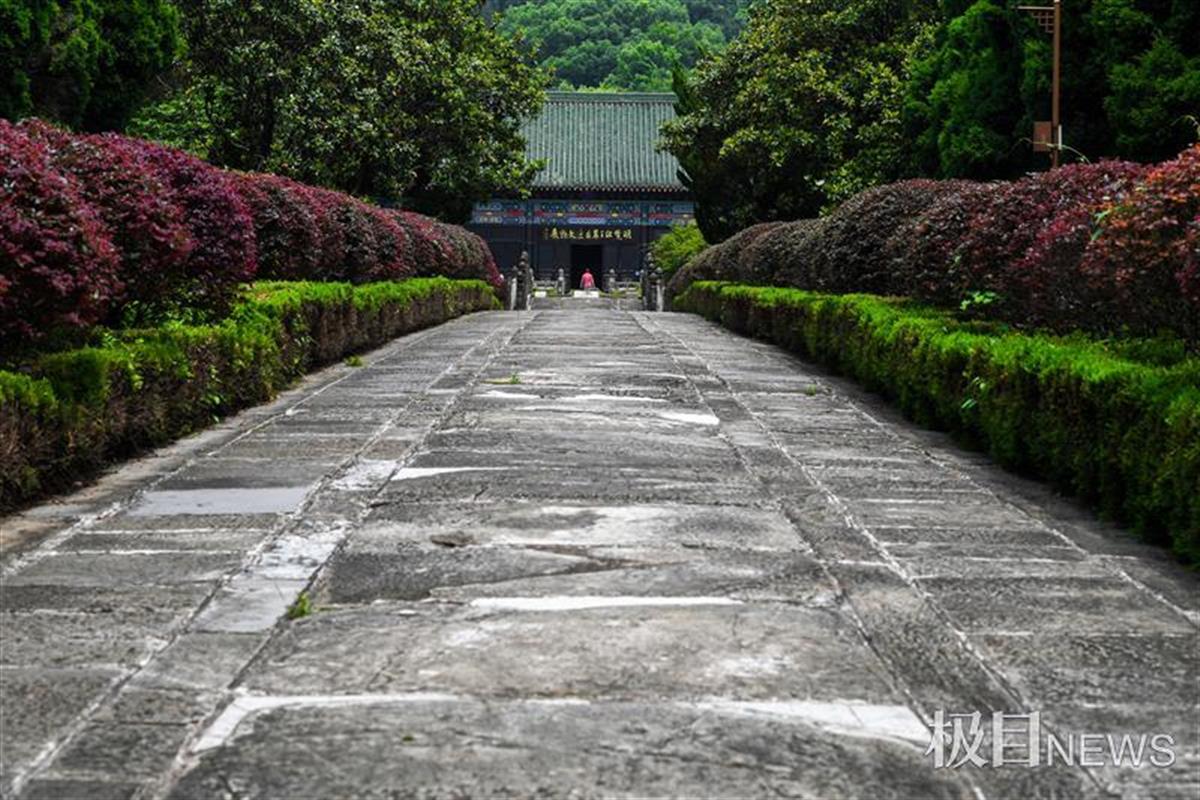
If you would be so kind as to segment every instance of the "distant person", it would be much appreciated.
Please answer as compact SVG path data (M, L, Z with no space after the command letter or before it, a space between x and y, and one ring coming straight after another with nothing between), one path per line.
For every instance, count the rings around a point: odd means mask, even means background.
M589 269L585 269L581 279L581 289L585 291L594 291L596 287L595 281L593 276Z

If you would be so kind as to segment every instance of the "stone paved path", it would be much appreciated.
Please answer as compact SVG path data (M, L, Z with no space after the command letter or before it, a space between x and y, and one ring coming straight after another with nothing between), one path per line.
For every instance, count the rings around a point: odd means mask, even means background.
M769 346L735 337L695 317L587 309L473 315L369 354L364 368L335 367L267 406L114 472L96 486L4 522L11 544L33 529L44 535L3 560L0 666L4 797L219 798L671 796L1195 798L1200 792L1197 579L1072 506L900 421L876 401ZM1047 766L936 770L925 750L936 713L1036 712L1055 734L1171 734L1177 758L1173 768ZM307 590L316 612L289 622L284 612Z

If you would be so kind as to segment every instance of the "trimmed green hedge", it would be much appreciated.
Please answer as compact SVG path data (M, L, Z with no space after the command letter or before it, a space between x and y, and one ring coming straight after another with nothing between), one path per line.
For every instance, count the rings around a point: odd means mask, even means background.
M675 301L675 309L698 313L738 332L768 340L847 375L896 401L905 413L920 424L951 431L968 444L985 450L1003 466L1048 480L1098 506L1102 512L1133 527L1148 540L1169 545L1184 559L1200 563L1200 359L1189 357L1180 343L1172 341L1108 342L1078 337L1056 337L1013 332L1001 325L961 323L948 314L902 300L865 295L823 295L791 289L698 282Z
M0 511L9 510L46 492L65 487L109 461L178 438L236 410L262 402L310 370L402 335L470 312L500 307L493 291L484 281L427 278L353 286L343 283L257 283L225 322L209 326L168 325L160 328L105 333L97 346L43 355L18 372L0 371Z

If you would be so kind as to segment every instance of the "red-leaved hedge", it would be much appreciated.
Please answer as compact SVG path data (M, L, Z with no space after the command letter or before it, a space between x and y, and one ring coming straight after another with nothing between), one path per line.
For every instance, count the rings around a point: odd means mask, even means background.
M235 175L237 187L253 218L258 252L258 278L276 280L303 280L317 274L323 262L323 233L316 208L310 200L307 187L283 177L268 174L244 173ZM337 260L341 261L339 248Z
M668 299L680 293L694 281L728 281L753 284L763 282L764 277L768 283L771 276L753 260L752 254L758 253L765 260L769 257L765 251L750 251L750 247L784 225L780 222L768 222L748 227L721 243L705 249L676 273L668 284L667 291ZM744 260L740 256L744 253L749 253Z
M499 290L503 285L503 280L490 249L481 237L459 226L451 225L411 212L396 211L393 218L407 232L415 252L418 276L440 276L463 279L472 278L483 279Z
M228 310L234 299L239 285L254 278L257 271L257 246L251 212L239 193L232 175L186 153L147 142L138 142L147 163L163 184L172 200L181 210L193 242L183 275L173 294L173 304L181 308L197 308L219 314Z
M34 119L16 125L0 120L0 352L16 352L50 335L73 336L96 324L141 324L183 312L190 319L219 316L229 308L242 284L254 278L289 280L336 280L361 283L429 276L484 279L498 289L504 282L484 241L464 229L412 213L380 208L339 192L303 185L279 176L226 172L188 154L146 141L115 135L76 135Z
M894 254L890 264L894 272L893 286L910 287L901 294L914 296L934 303L951 305L960 301L962 280L954 257L959 245L968 233L972 219L988 207L993 195L1002 189L1002 183L966 183L956 190L940 196L909 226L899 226L885 249L885 253Z
M1084 249L1077 249L1072 262L1059 235L1069 235L1072 225L1086 224L1108 204L1123 199L1146 174L1144 165L1109 160L1095 164L1079 164L1035 174L1003 185L987 196L985 205L972 217L952 257L957 264L952 273L961 283L950 288L960 298L974 291L989 291L997 295L987 314L1022 323L1032 307L1036 303L1041 323L1055 323L1058 316L1053 309L1063 301L1080 301L1085 288L1076 267ZM1052 239L1041 237L1046 228L1053 228Z
M887 293L892 290L891 271L885 259L880 257L893 233L907 222L918 218L940 197L955 193L963 187L963 182L918 179L904 181L872 188L853 197L825 218L818 246L810 256L810 269L821 291ZM851 264L862 266L852 270L845 267Z
M117 274L120 259L96 207L86 202L79 181L53 164L53 150L44 140L34 138L0 118L0 341L30 339L58 331L85 327L101 320L120 289Z
M110 321L117 322L121 314L136 316L137 309L152 314L164 307L185 302L186 298L177 296L181 286L186 286L197 241L185 217L186 210L156 171L149 168L142 151L133 140L112 136L63 137L59 136L54 162L79 182L83 197L99 214L120 257L119 275L121 290L109 312Z
M1200 143L1173 160L1157 166L1133 192L1111 203L1097 218L1096 228L1078 267L1090 284L1103 294L1107 305L1123 308L1137 327L1159 326L1164 319L1180 319L1193 337L1200 337Z
M1063 167L1005 183L913 180L867 189L822 219L759 224L701 252L671 280L668 296L678 296L694 280L718 280L794 287L818 292L904 295L978 316L1000 319L1021 326L1088 331L1106 335L1155 335L1165 330L1192 341L1200 340L1200 149L1200 144L1158 167L1112 161Z

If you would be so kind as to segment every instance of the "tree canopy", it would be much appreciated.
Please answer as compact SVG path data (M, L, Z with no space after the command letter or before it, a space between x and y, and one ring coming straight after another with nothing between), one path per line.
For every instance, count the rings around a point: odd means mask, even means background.
M223 166L276 172L358 194L399 199L423 211L462 218L475 198L525 189L535 167L524 160L519 124L537 110L544 87L677 92L679 118L664 129L664 145L682 164L682 178L697 196L697 223L711 242L758 221L815 215L868 186L908 176L986 179L1018 175L1047 163L1029 147L1033 121L1049 119L1050 40L1012 0L521 0L333 0L0 0L0 116L12 119L35 115L87 130L123 130L186 148ZM1200 4L1193 0L1072 0L1064 3L1063 99L1066 158L1163 160L1195 139L1200 121Z
M914 63L904 98L905 123L913 142L914 171L950 177L1010 177L1043 163L1027 147L1034 120L1049 120L1052 44L1015 3L1002 0L945 0L946 18L930 51ZM1177 0L1075 0L1063 4L1063 119L1065 144L1089 159L1112 156L1145 161L1166 159L1179 152L1195 136L1185 117L1200 113L1200 3Z
M500 26L503 31L520 34L535 48L544 64L553 70L559 88L598 88L608 90L670 91L673 66L690 67L706 54L719 51L739 30L744 17L745 0L529 0L525 2L495 2L490 8L501 13Z
M926 3L910 0L767 0L752 7L748 28L721 54L699 64L690 85L680 87L680 116L665 128L665 147L679 158L700 204L696 219L708 241L718 241L758 220L812 216L826 205L895 175L903 142L899 110L909 63L921 43L927 41L933 20Z
M167 0L0 0L0 116L13 120L35 115L91 130L121 129L145 97L153 78L168 68L178 57L183 46L177 9Z
M251 0L181 0L190 55L178 94L139 116L133 131L201 152L218 165L250 170L267 170L357 194L400 199L415 209L459 219L468 214L472 200L498 192L522 190L534 171L524 159L519 123L540 106L544 78L527 54L480 15L474 0Z

